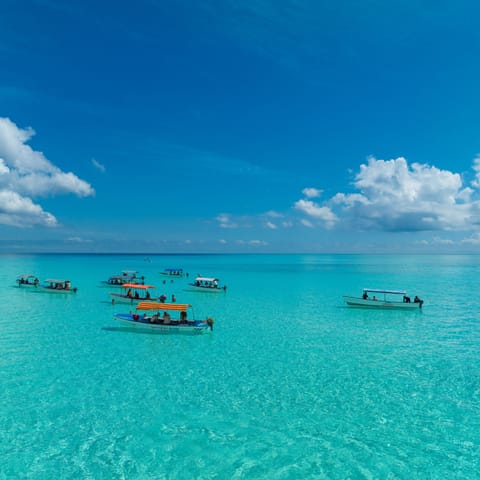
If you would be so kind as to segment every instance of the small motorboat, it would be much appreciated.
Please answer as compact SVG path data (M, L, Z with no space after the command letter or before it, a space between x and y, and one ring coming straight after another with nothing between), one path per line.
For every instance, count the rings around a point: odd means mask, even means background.
M189 275L185 273L182 268L166 268L161 272L158 273L161 275L171 277L181 278Z
M126 283L122 285L122 293L114 292L110 292L110 296L112 297L112 304L119 303L136 304L142 301L151 302L159 301L157 300L159 299L151 297L150 290L156 287L152 285L144 285L132 283Z
M140 284L144 284L144 277L137 277L137 271L124 270L121 275L114 275L110 276L107 280L101 281L101 287L109 287L118 288L122 287L125 283Z
M418 310L422 308L423 302L417 295L413 300L408 296L406 291L395 290L369 289L365 288L362 297L343 296L344 300L349 307L359 307L377 309L391 309L414 310Z
M19 287L38 287L39 283L39 281L38 277L32 274L22 274L17 277L16 282Z
M226 285L221 286L218 278L212 277L207 277L197 276L193 282L188 284L185 290L191 291L195 291L213 293L225 293L227 289Z
M50 293L71 294L77 292L77 288L72 286L70 280L60 279L48 279L42 284L37 287L37 291Z
M135 313L118 313L114 315L114 318L125 326L153 333L199 334L211 332L213 329L214 320L211 316L204 320L190 318L187 312L193 308L190 304L185 304L153 302L142 302L137 305ZM175 312L176 314L173 319L169 312Z

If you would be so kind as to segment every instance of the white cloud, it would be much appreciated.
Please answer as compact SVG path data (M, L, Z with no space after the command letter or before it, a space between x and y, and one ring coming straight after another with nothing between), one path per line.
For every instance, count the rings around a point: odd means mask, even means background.
M106 171L106 167L95 159L96 158L92 158L92 162L93 166L103 173L104 172Z
M274 230L278 228L277 225L272 222L268 221L265 224L265 226L266 228Z
M240 245L245 245L257 247L264 246L268 245L268 242L260 240L237 240L236 243Z
M472 168L475 172L475 179L471 182L472 186L476 188L480 188L480 155L477 155L473 162L473 164Z
M66 240L66 241L74 243L92 243L92 240L79 237L68 237Z
M19 227L23 227L37 225L56 226L57 222L54 216L49 213L44 211L40 206L33 203L31 199L21 196L15 192L4 190L0 190L0 224L2 224Z
M313 201L301 199L294 204L294 208L299 211L316 220L321 222L327 228L332 228L337 221L337 217L329 207L319 205Z
M233 229L238 228L238 224L237 224L233 222L228 214L222 213L223 214L219 214L216 218L219 223L220 228Z
M480 202L471 200L473 190L463 186L461 175L424 164L413 163L410 168L405 158L400 158L384 161L369 157L368 164L362 164L353 184L360 193L346 194L340 193L332 198L331 203L342 207L343 215L351 224L364 229L395 231L447 230L471 228L472 223L478 223L480 216Z
M309 187L302 189L302 193L308 198L315 198L320 197L323 192L323 190L316 189L316 188Z
M300 221L302 225L309 228L313 228L314 226L309 220L305 219L301 219Z
M60 194L73 193L80 197L94 195L94 191L90 184L80 179L71 172L64 172L50 162L42 152L36 151L26 144L35 133L32 128L21 129L9 119L0 117L0 224L23 226L42 225L53 226L58 223L53 215L43 210L41 206L34 203L32 198L39 196L54 196Z

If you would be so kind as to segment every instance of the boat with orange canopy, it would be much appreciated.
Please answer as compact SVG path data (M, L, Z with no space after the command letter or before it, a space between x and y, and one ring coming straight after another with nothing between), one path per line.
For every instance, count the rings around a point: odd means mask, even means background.
M214 319L211 316L204 320L195 319L193 313L192 305L188 304L153 302L141 302L137 305L135 313L118 313L114 315L114 318L121 323L130 327L160 333L179 333L200 334L209 332L213 330Z
M151 296L150 291L156 287L152 285L144 285L132 283L127 283L122 285L122 293L114 292L110 292L110 296L112 297L112 304L119 303L135 304L142 301L151 302L158 301L158 299Z

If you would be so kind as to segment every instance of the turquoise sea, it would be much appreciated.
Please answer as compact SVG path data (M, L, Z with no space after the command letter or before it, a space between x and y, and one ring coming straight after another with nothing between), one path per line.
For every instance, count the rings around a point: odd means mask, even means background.
M0 320L0 479L480 479L480 256L292 255L13 255L2 255L0 277L2 300ZM211 334L195 336L136 333L120 328L112 313L131 310L129 306L111 305L107 288L99 288L100 281L125 269L137 270L162 293L193 305L197 317L214 316L216 326ZM360 295L363 287L401 289L425 299L421 312L358 310L344 307L342 294ZM190 273L189 281L197 274L217 277L229 286L226 294L218 295L182 291L188 279L163 282L159 272L168 267L181 267ZM79 290L75 295L38 293L14 286L16 276L23 273L37 274L40 279L68 277Z

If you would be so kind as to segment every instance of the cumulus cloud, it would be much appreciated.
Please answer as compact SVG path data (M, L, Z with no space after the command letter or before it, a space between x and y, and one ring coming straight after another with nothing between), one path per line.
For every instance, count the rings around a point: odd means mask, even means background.
M305 215L303 225L318 225L318 222L329 229L337 225L360 230L399 231L424 231L469 229L480 224L480 203L477 199L480 187L480 157L475 158L473 168L476 178L468 185L464 183L460 174L425 164L413 163L410 166L404 157L388 160L377 160L371 156L366 164L361 164L359 172L355 175L353 185L355 191L351 193L339 193L321 204L315 202L310 199L300 199L294 205L295 209ZM303 189L304 195L310 193L310 189Z
M0 224L20 226L29 226L38 225L53 226L58 223L53 215L44 211L40 205L34 203L32 199L38 197L72 193L80 197L91 196L95 193L90 184L80 179L73 172L64 172L50 162L42 152L33 150L27 143L35 133L31 127L22 129L9 119L0 117Z
M277 225L272 222L268 221L265 224L265 226L266 228L274 230L278 228Z
M320 222L327 228L332 228L338 220L337 217L329 207L325 206L321 206L314 202L310 200L301 199L297 201L294 205L295 209Z
M414 163L410 167L405 159L401 157L393 160L380 160L369 158L368 163L360 166L360 172L355 176L354 186L360 193L347 194L339 193L332 199L332 203L342 207L343 212L353 224L365 229L376 229L394 231L449 230L467 228L479 213L479 203L472 200L473 190L463 186L461 175L424 164Z
M315 188L309 187L302 189L302 193L308 198L315 198L320 197L323 191Z
M57 226L57 221L54 216L49 213L44 211L40 206L33 203L31 199L21 196L15 192L7 190L0 190L0 224L8 225L18 227L38 225L53 226Z

